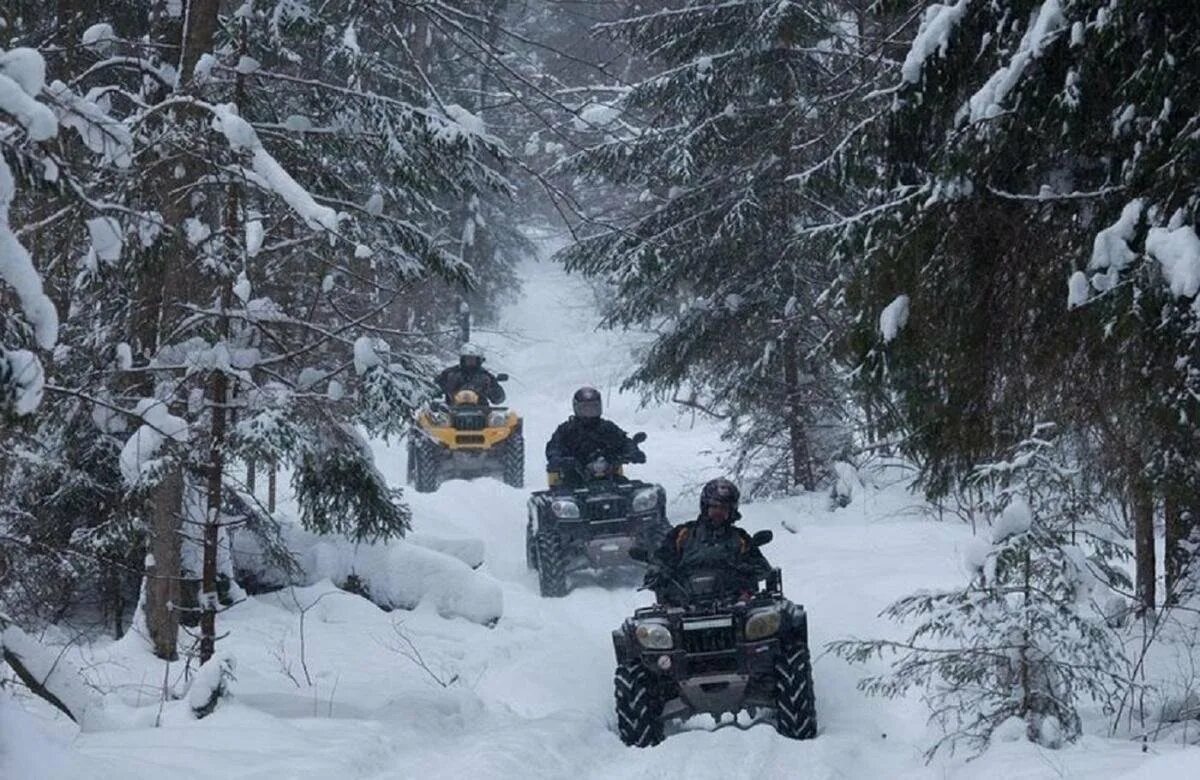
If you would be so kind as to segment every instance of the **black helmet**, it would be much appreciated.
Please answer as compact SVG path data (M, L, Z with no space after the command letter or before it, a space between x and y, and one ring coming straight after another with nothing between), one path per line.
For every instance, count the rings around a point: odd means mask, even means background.
M592 387L585 386L578 389L573 395L573 411L575 416L581 418L599 418L602 413L602 399L599 391Z
M701 512L711 505L722 505L728 507L731 511L736 511L740 495L739 491L735 484L724 478L716 478L705 484L701 492L700 501Z

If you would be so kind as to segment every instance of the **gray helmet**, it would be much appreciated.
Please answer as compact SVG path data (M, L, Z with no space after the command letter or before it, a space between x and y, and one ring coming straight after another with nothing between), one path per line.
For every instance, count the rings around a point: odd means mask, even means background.
M470 342L465 342L459 349L460 366L464 368L477 368L481 366L484 361L484 352L479 346Z
M578 389L573 395L573 412L576 417L585 419L598 418L602 415L602 399L599 391L592 387L585 386Z

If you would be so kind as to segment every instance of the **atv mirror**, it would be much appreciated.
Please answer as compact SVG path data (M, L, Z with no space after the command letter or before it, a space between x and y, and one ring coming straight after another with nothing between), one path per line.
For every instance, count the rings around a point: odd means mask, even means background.
M509 380L509 375L506 373L499 373L495 376L496 382L504 382Z
M769 530L761 530L755 533L754 533L751 539L756 547L761 547L769 543L773 540L773 532Z
M640 444L647 439L647 435L643 432L638 432L633 435L631 439L634 444Z
M629 557L634 560L645 563L649 561L649 556L648 552L645 548L637 547L631 547L628 552Z

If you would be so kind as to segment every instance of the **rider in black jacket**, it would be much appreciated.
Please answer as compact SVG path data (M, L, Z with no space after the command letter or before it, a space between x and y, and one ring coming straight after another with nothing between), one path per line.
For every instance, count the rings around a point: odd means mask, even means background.
M439 374L435 381L444 394L448 403L452 403L455 394L462 390L473 390L479 397L481 403L500 404L505 401L505 392L493 374L482 368L484 358L482 350L468 341L460 347L459 365L448 367Z
M747 532L733 524L741 517L738 511L739 490L730 480L719 478L706 483L700 495L701 512L697 520L674 527L653 556L645 580L646 586L661 592L670 590L673 583L686 583L691 574L707 572L724 574L726 590L746 597L758 590L758 582L771 572L770 564Z
M616 424L601 417L602 401L599 391L590 387L582 387L573 395L573 407L574 415L558 427L546 446L547 468L551 471L558 471L558 465L565 459L574 459L581 464L598 453L613 465L624 462L644 463L646 458L635 442Z

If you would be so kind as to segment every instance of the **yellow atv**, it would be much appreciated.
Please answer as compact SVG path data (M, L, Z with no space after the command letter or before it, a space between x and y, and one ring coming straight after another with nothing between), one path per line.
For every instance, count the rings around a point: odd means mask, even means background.
M508 408L487 405L474 390L459 390L449 404L441 402L430 403L417 414L416 424L410 433L408 447L408 482L419 492L435 492L443 479L496 476L509 486L520 488L524 487L524 443L521 418ZM506 378L502 373L498 379Z

